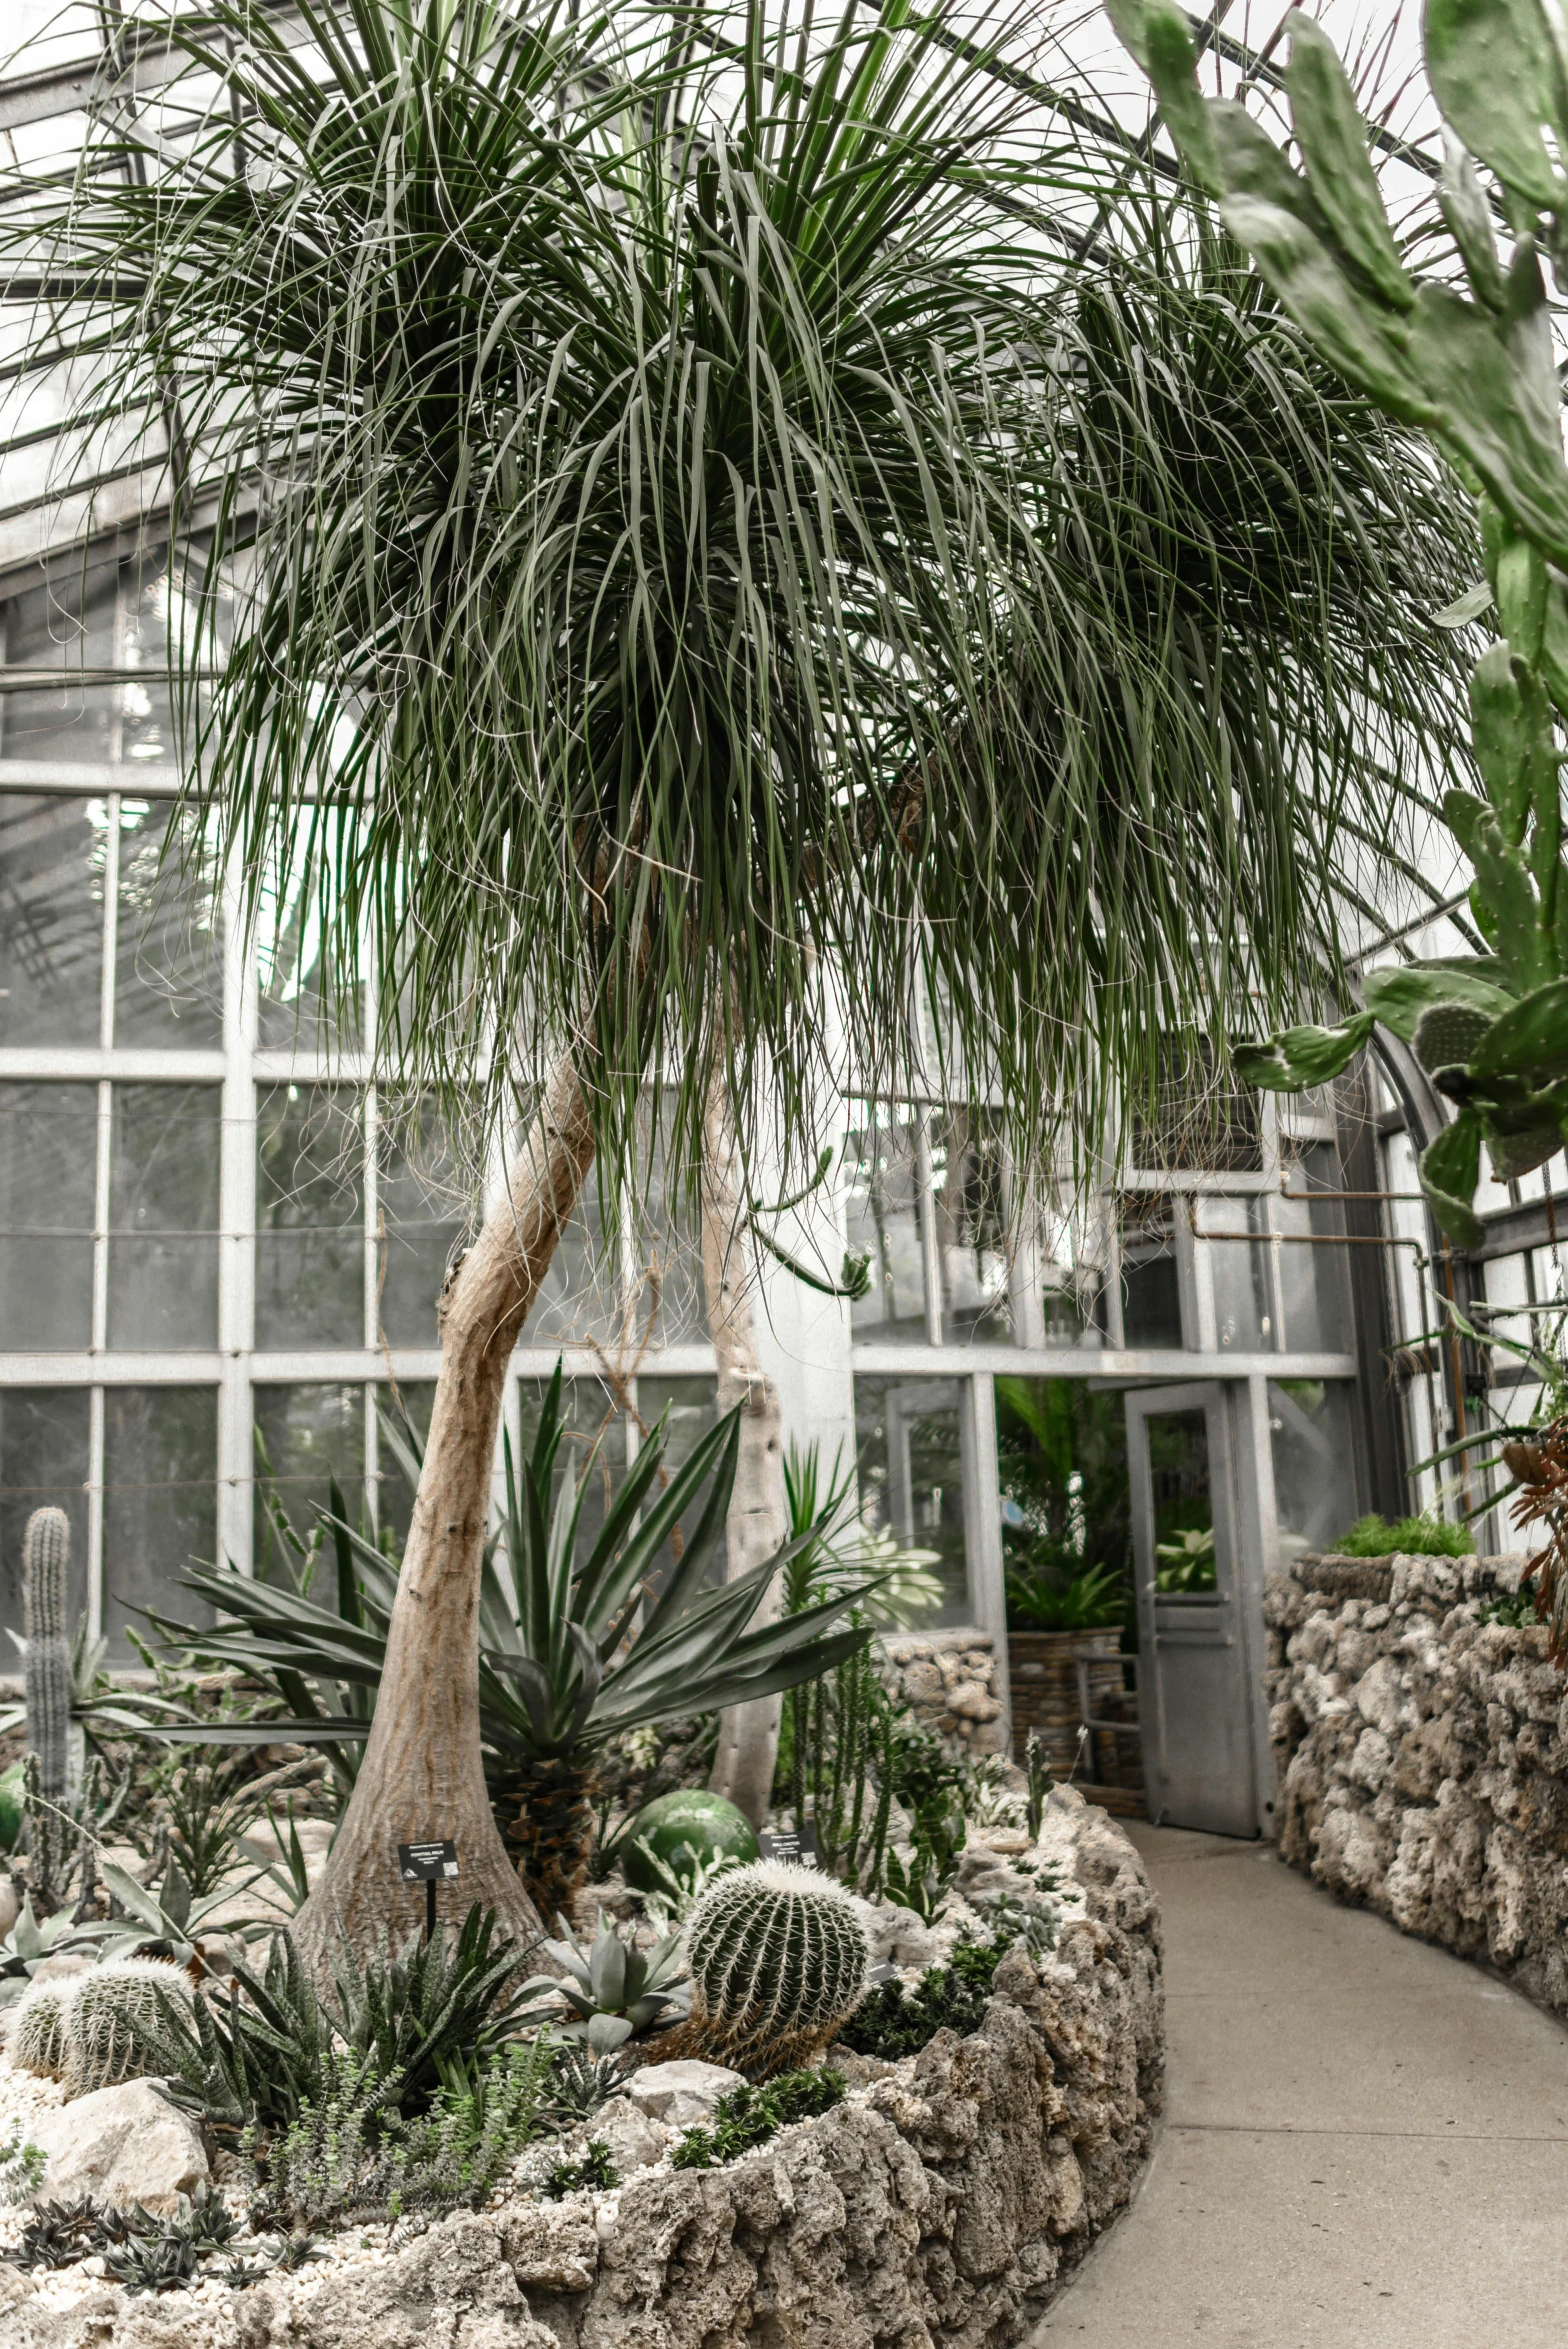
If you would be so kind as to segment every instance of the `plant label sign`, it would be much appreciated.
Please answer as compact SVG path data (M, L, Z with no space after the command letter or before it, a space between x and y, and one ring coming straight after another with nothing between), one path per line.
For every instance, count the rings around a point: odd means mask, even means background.
M758 1840L763 1858L797 1864L814 1870L820 1864L814 1823L808 1821L799 1832L784 1830L760 1832Z
M456 1844L451 1840L430 1840L408 1844L401 1844L397 1847L399 1872L402 1880L409 1883L422 1882L454 1881L460 1876Z

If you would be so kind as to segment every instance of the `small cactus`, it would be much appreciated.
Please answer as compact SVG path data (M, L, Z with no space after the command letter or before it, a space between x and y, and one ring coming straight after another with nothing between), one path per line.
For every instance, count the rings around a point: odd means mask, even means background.
M7 2052L14 2066L51 2080L61 2078L65 2066L68 2012L77 1986L78 1976L33 1981L11 2012L6 2037Z
M159 2035L168 2003L188 1994L188 1980L181 1968L165 1960L132 1957L107 1961L76 1980L64 2017L64 2053L61 2073L68 2099L116 2084L156 2066Z
M693 1908L685 1932L693 1988L691 2023L659 2044L667 2052L676 2036L691 2040L691 2052L703 2051L761 2076L799 2067L823 2049L863 1998L870 1949L860 1901L837 1881L806 1867L766 1860L718 1876Z
M68 1803L72 1676L66 1588L70 1538L69 1523L63 1509L42 1506L29 1516L23 1538L26 1732L29 1757L27 1815L28 1842L34 1888L45 1908L52 1905L65 1866L71 1837L68 1820L62 1815Z
M71 1668L66 1589L70 1537L69 1522L63 1509L42 1506L29 1516L24 1533L24 1629L26 1641L25 1695L28 1747L38 1758L40 1792L52 1801L63 1802L68 1792Z

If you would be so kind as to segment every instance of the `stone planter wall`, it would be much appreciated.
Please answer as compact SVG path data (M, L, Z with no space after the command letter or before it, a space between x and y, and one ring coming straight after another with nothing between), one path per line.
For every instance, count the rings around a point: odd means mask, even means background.
M1281 1855L1340 1896L1367 1904L1405 1930L1495 1966L1545 2007L1568 2015L1568 1680L1546 1660L1546 1633L1482 1622L1484 1604L1517 1591L1524 1557L1455 1560L1400 1556L1382 1562L1307 1557L1270 1582L1266 1596L1272 1733L1281 1782L1277 1816Z
M908 1705L922 1726L933 1728L963 1749L976 1754L1001 1751L1001 1704L998 1694L995 1643L991 1635L975 1627L958 1627L925 1633L888 1635L878 1644L884 1677L893 1694Z
M1051 1795L1037 1857L1056 1867L1070 1903L1057 1954L1037 1967L1019 1951L1003 1960L981 2030L963 2040L948 2031L898 2065L845 2056L853 2091L845 2103L724 2168L705 2172L646 2166L610 2195L576 2194L556 2204L516 2196L438 2224L408 2247L367 2253L341 2237L317 2269L234 2292L215 2284L150 2303L77 2271L43 2279L0 2265L0 2337L9 2349L742 2349L1004 2349L1019 2340L1096 2236L1127 2203L1160 2110L1164 2048L1159 1915L1140 1860L1112 1821L1064 1788Z

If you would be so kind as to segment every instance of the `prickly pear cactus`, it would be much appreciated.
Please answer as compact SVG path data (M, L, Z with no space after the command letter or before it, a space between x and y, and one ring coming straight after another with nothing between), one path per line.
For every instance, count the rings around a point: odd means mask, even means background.
M156 2068L158 2037L167 2005L189 1995L188 1979L177 1965L159 1959L129 1958L108 1961L74 1980L74 1995L65 2007L62 2076L68 2098L83 2095Z
M1188 171L1318 351L1391 416L1428 430L1476 493L1484 576L1433 621L1454 629L1491 619L1495 638L1476 663L1469 693L1476 791L1454 787L1443 794L1443 820L1473 869L1468 911L1484 952L1372 971L1361 1011L1334 1029L1303 1025L1234 1052L1241 1076L1269 1090L1321 1086L1345 1068L1379 1022L1410 1044L1457 1113L1426 1145L1419 1175L1436 1224L1462 1248L1478 1246L1484 1230L1474 1208L1484 1143L1499 1178L1520 1177L1568 1142L1568 868L1560 738L1568 720L1568 483L1552 312L1541 260L1551 263L1559 309L1568 285L1568 89L1558 11L1537 0L1425 0L1421 28L1428 83L1443 119L1445 156L1433 218L1414 237L1392 233L1352 84L1321 26L1294 9L1283 77L1299 168L1239 100L1204 97L1191 21L1176 0L1106 0L1117 33L1151 81ZM1496 246L1499 221L1518 240L1506 261ZM1436 254L1435 274L1411 275L1411 259Z
M67 2015L80 1977L32 1982L11 2012L6 2033L7 2051L14 2065L36 2075L53 2079L62 2077L66 2058Z
M766 1859L718 1877L695 1904L686 1926L686 1948L693 1984L691 2020L679 2035L698 2051L759 2076L797 2067L826 2046L863 1997L870 1948L859 1901L835 1880L806 1868ZM661 2054L672 2049L668 2037L658 2043Z

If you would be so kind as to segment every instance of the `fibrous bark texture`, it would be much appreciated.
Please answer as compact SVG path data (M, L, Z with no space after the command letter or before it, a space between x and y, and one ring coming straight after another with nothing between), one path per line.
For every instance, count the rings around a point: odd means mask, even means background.
M729 1100L717 1078L707 1099L701 1196L701 1245L707 1312L717 1363L717 1408L721 1415L739 1405L742 1412L736 1476L726 1524L728 1577L734 1580L776 1553L786 1533L781 1416L778 1394L762 1370L757 1348L752 1289L755 1255L749 1243L744 1176ZM733 1802L760 1828L771 1796L781 1717L781 1698L777 1695L729 1708L723 1713L710 1786ZM776 1582L755 1619L758 1626L776 1618L781 1597Z
M1523 1556L1455 1559L1398 1555L1383 1561L1306 1556L1269 1583L1265 1597L1272 1734L1280 1777L1280 1855L1341 1897L1363 1902L1405 1930L1497 1967L1548 2009L1568 2016L1568 1680L1547 1658L1545 1628L1486 1620L1488 1611L1514 1595L1526 1562Z
M362 1950L387 1932L405 1934L424 1919L424 1886L401 1883L396 1846L429 1839L452 1839L458 1846L459 1879L438 1893L439 1914L455 1922L475 1901L494 1909L502 1926L523 1939L539 1934L539 1918L506 1854L491 1811L482 1765L478 1695L478 1607L493 1465L508 1361L591 1163L592 1137L585 1099L572 1062L564 1058L554 1070L506 1191L446 1283L439 1311L441 1361L427 1446L400 1576L375 1714L357 1781L322 1879L296 1917L292 1932L308 1962L321 1968L341 1938Z

